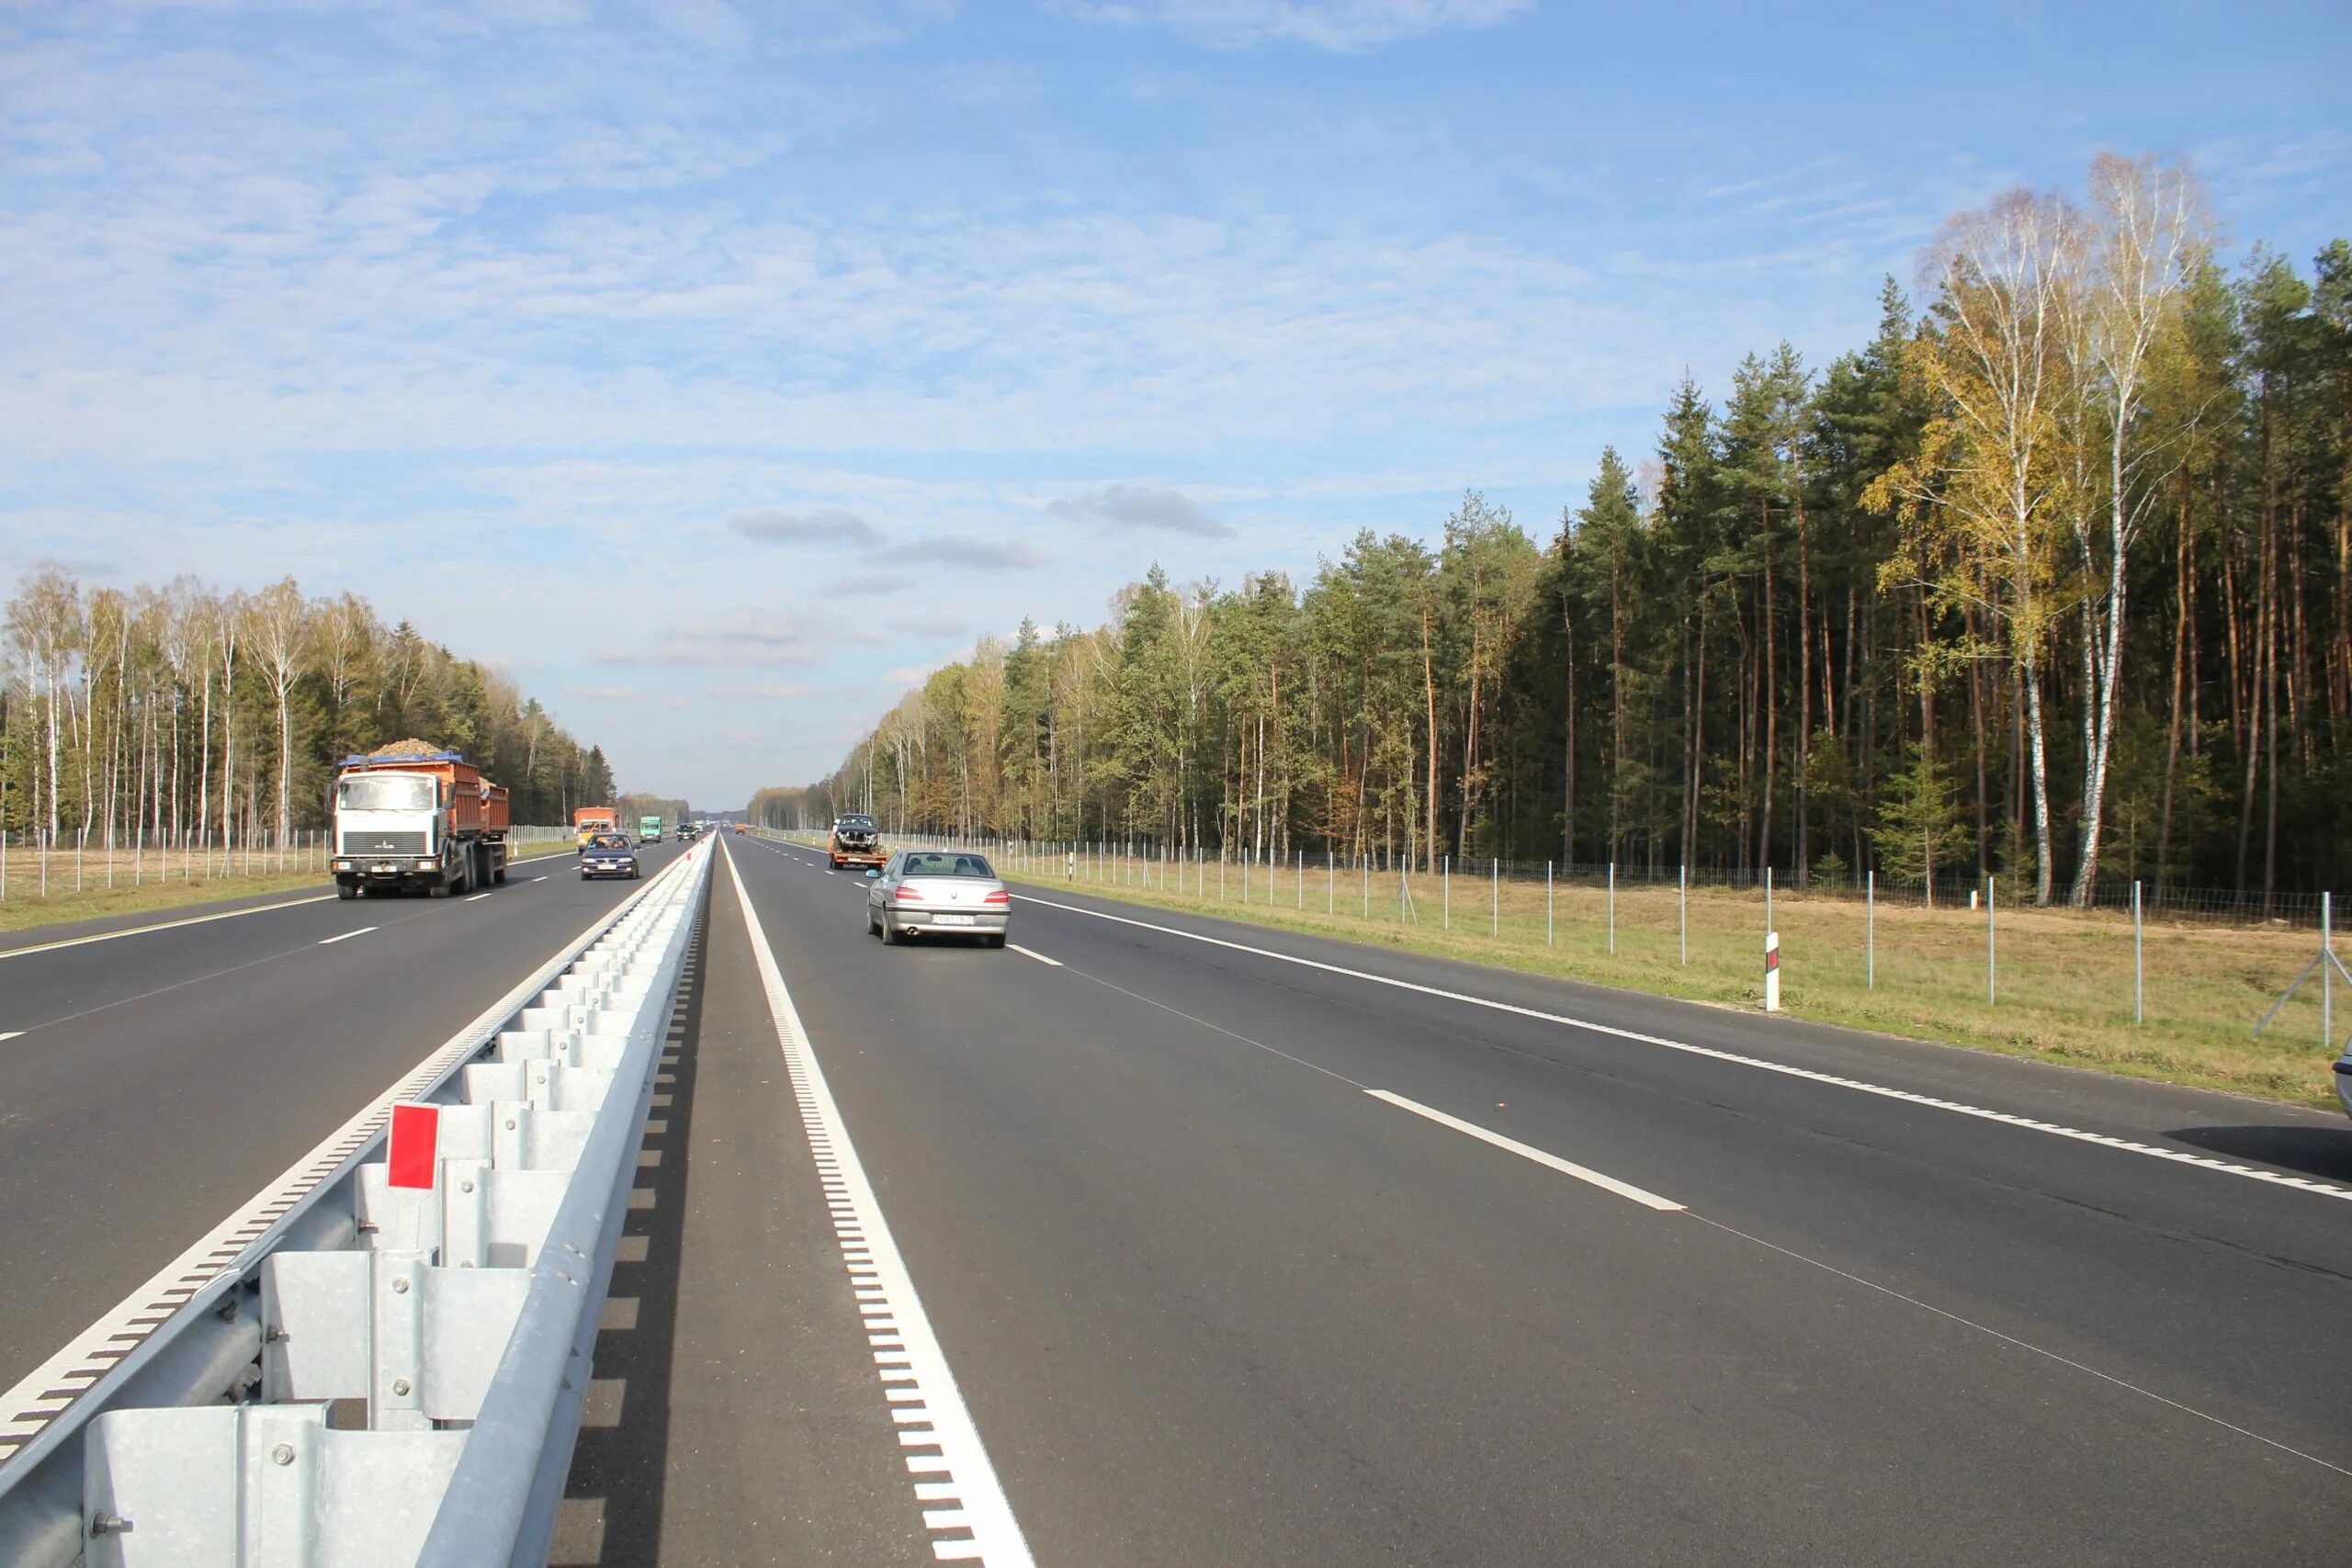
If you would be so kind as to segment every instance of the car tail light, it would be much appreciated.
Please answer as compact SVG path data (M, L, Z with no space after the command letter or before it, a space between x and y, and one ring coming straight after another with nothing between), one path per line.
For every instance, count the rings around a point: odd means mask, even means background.
M923 897L920 890L910 886L902 884L896 889L894 897L905 900L919 900Z
M1009 891L999 889L987 894L983 901L989 905L1009 905Z

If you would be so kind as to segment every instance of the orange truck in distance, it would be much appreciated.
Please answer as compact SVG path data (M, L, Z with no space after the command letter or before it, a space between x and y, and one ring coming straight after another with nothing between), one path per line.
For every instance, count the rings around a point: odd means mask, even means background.
M506 881L509 791L486 780L460 753L412 739L345 759L338 771L334 803L335 852L332 866L340 897L422 887L434 898Z
M595 834L600 832L616 833L619 831L619 818L616 807L581 807L573 812L577 848L584 849Z

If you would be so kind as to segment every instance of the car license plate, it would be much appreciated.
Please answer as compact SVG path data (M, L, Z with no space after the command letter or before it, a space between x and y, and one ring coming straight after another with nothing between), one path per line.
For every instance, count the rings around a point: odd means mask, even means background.
M945 925L970 925L974 923L974 917L968 914L954 913L943 913L931 916L932 923Z

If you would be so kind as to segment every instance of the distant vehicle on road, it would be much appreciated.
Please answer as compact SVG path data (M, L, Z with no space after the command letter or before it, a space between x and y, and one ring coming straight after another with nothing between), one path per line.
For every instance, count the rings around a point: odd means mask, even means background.
M582 880L604 877L639 878L642 872L634 849L626 835L615 832L594 834L580 856L580 875Z
M733 833L741 834L747 831L746 825L741 821L731 824Z
M663 818L658 815L641 815L639 823L639 839L642 844L658 844L663 840Z
M866 903L867 931L880 935L886 945L897 945L912 934L977 936L989 947L1001 948L1008 940L1010 893L983 855L963 851L904 851L891 856L879 872L870 873Z
M828 847L830 863L834 870L847 866L877 867L883 865L888 857L881 845L878 827L872 817L862 814L846 814L835 819Z
M435 897L507 880L508 790L490 783L459 754L413 739L345 759L339 769L334 800L335 853L331 865L340 897L420 887Z
M616 807L580 807L573 814L577 848L584 851L596 834L620 831L619 817Z

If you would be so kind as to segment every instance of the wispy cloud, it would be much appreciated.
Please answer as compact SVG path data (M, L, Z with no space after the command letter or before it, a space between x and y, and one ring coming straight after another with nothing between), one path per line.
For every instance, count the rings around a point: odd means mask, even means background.
M958 567L985 571L1009 571L1028 570L1048 564L1052 558L1041 549L1016 542L944 536L915 539L890 550L891 560Z
M1361 51L1426 33L1454 28L1490 27L1532 10L1534 0L1109 0L1072 6L1074 13L1091 21L1130 25L1154 22L1217 48L1247 48L1276 39L1346 52Z
M1116 528L1177 534L1206 538L1233 536L1234 528L1214 517L1181 491L1114 483L1077 496L1055 500L1045 507L1046 513L1063 521Z
M871 547L881 543L881 535L873 525L855 513L841 509L826 509L802 513L789 513L770 509L738 513L727 519L728 527L745 537L770 543L828 543Z
M812 666L823 663L829 655L823 634L801 619L789 620L747 612L707 624L674 625L650 632L640 641L609 649L596 659L599 664L619 667L725 668L773 666Z

